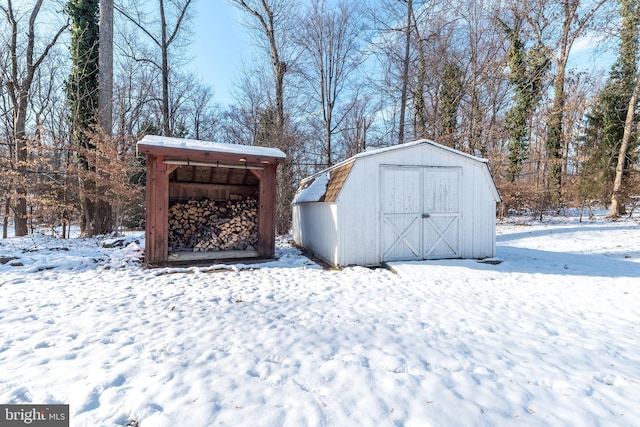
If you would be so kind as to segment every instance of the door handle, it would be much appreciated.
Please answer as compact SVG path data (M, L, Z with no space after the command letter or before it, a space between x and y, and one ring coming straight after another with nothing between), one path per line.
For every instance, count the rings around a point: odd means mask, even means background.
M430 216L430 214L428 213L423 213L422 216L423 219L429 218Z

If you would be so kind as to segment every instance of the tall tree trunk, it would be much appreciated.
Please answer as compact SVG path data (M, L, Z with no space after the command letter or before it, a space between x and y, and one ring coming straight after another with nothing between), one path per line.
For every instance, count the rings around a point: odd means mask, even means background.
M410 50L412 19L412 0L407 0L407 25L405 35L405 54L403 60L403 73L402 78L401 99L398 136L398 144L404 143L405 120L407 99L409 72Z
M553 206L558 206L561 200L562 188L562 151L564 144L564 137L563 126L565 99L564 89L565 71L565 63L560 63L555 80L554 89L554 101L548 126L546 144L548 167L548 183L550 194L551 202Z
M6 195L5 200L3 220L3 225L2 238L5 239L8 237L8 222L10 213L10 209L11 197Z
M113 67L113 21L114 5L113 0L100 0L99 7L100 11L99 20L99 52L98 57L99 65L98 84L99 82L98 101L98 124L101 131L110 136L112 131ZM104 234L113 231L114 227L113 209L109 201L99 198L95 203L95 211L93 215L93 221L94 227L93 234Z
M281 59L281 49L276 34L279 29L276 24L275 17L282 12L278 7L285 7L286 2L279 2L275 4L262 0L254 7L244 0L230 0L237 6L255 18L268 44L274 77L275 93L275 108L276 112L273 145L282 150L287 156L277 170L277 189L276 224L277 233L285 233L289 231L291 220L291 203L295 194L294 179L294 172L292 156L293 149L290 138L286 135L284 104L284 78L287 71L287 63Z
M326 162L326 166L328 167L332 166L333 162L332 161L332 135L330 127L330 122L325 121L324 126L325 124L325 140Z
M562 161L564 142L563 124L565 103L565 95L564 90L566 70L570 52L576 39L584 34L597 11L609 0L596 0L596 3L589 7L579 0L559 0L540 3L542 14L528 13L525 17L537 34L539 44L553 60L557 67L554 85L554 100L548 126L546 140L547 158L549 165L547 178L551 202L556 207L560 205L562 190ZM558 40L550 46L544 45L548 20L548 16L544 17L544 9L548 10L557 7L557 11L562 10L562 26Z
M287 70L286 63L279 60L278 53L276 49L273 54L274 62L275 91L276 109L276 117L277 135L281 137L284 135L284 124L285 120L284 107L284 78Z
M161 63L162 85L162 121L163 119L162 127L164 136L171 136L169 116L169 77L168 54L167 31L167 26L164 7L164 0L159 0L159 4L161 21L161 48L162 56Z
M19 96L18 107L14 113L14 136L16 168L22 182L16 187L16 203L14 209L14 224L15 236L26 236L28 233L27 199L26 201L27 192L24 186L24 180L26 180L27 163L28 153L26 139L26 123L27 101L27 94L22 91Z
M424 96L427 74L427 66L426 62L424 41L421 34L419 32L417 22L414 24L416 28L416 35L418 51L418 70L417 79L414 97L414 102L416 127L415 131L417 138L427 138L427 114ZM406 51L404 55L408 55Z
M548 165L548 183L551 202L553 206L559 206L561 201L562 187L562 150L564 146L564 136L563 125L565 102L565 98L564 87L565 83L566 67L572 43L571 30L572 23L579 2L569 5L568 0L564 0L564 19L561 39L559 49L559 55L556 59L557 70L554 85L554 100L547 131L546 145Z
M100 0L99 37L100 41L99 46L99 89L98 112L98 123L102 131L111 136L112 126L112 110L113 88L113 25L114 5L113 0Z
M627 154L633 126L636 106L640 90L640 74L638 74L632 96L629 102L625 124L623 137L620 148L617 162L616 173L611 201L610 211L607 216L611 218L618 217L625 212L624 198L622 193L624 172Z
M99 62L100 51L99 4L99 0L69 0L67 4L69 16L72 20L71 41L72 67L68 85L67 94L72 110L74 142L78 149L80 162L86 173L79 176L80 182L82 206L81 229L85 237L109 233L113 231L113 218L110 203L106 200L98 179L94 178L93 174L99 175L103 172L93 159L92 152L96 150L91 134L100 117L100 77ZM110 131L111 125L107 125L107 130Z

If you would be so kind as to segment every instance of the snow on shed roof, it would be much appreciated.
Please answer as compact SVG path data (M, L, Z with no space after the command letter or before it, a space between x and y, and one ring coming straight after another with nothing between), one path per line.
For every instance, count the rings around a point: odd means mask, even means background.
M255 146L214 142L152 135L147 135L138 142L138 145L149 146L153 147L192 150L204 151L218 153L241 155L260 156L283 159L287 156L278 148Z
M488 159L481 158L443 145L427 139L422 139L416 141L365 151L303 179L294 198L293 203L315 202L335 202L338 195L356 159L374 155L382 154L386 152L413 147L418 145L427 144L449 152L484 164L488 166ZM326 192L320 193L316 187L310 195L306 190L313 185L314 181L319 179L327 181L326 186ZM498 200L500 196L493 182L494 191Z
M305 179L296 194L293 203L316 202L335 202L338 195L355 161L353 158L338 164L317 174L312 177Z
M326 171L325 173L321 174L311 181L297 193L292 203L316 202L325 196L327 189L327 185L330 180L330 171Z

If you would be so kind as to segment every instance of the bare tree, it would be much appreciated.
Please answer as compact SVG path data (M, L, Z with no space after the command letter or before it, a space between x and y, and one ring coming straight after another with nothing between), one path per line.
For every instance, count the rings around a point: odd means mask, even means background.
M161 73L161 80L162 94L160 99L162 123L162 133L168 136L172 135L170 111L170 77L173 67L170 63L170 59L176 58L170 52L179 42L189 18L189 8L194 0L158 0L159 22L151 22L148 17L148 10L135 3L129 7L117 6L116 10L126 18L146 36L154 46L160 50L160 61L154 60L153 56L147 55L136 59L152 64ZM154 32L153 27L159 25L159 29Z
M551 194L551 201L555 206L561 202L562 180L562 150L565 145L564 140L563 121L566 97L565 90L565 80L570 53L577 39L585 34L593 23L599 9L606 4L608 0L527 0L525 10L527 11L526 18L540 46L544 49L546 54L555 63L555 71L553 104L548 123L546 141L547 159L549 163L548 176L548 183Z
M374 103L369 95L359 95L352 99L345 120L345 125L341 127L340 131L344 142L344 157L348 158L366 150L368 146L368 134L375 120L375 116L380 108L379 103Z
M127 135L138 136L152 123L159 122L152 106L157 104L157 97L155 96L154 85L157 70L146 67L144 63L136 61L125 56L121 56L114 88L114 105L116 120L116 132L121 138Z
M362 26L359 21L358 11L353 7L354 3L341 2L334 8L329 8L323 0L313 4L303 19L297 40L304 54L300 71L315 102L321 112L324 143L324 161L327 166L333 165L333 156L332 137L343 121L349 109L348 107L339 111L341 97L348 95L348 91L356 86L353 78L363 59L358 41ZM311 104L311 111L317 111L315 105Z
M267 49L270 56L273 72L275 93L276 125L279 129L277 133L283 134L285 117L284 108L284 81L285 75L288 70L287 60L288 42L286 38L291 28L291 20L295 15L295 2L288 0L231 0L229 1L251 16L251 20L247 21L249 29L253 32L257 39L259 45Z
M273 104L260 109L259 113L261 117L258 121L268 125L268 129L258 129L263 136L255 140L263 140L271 145L281 149L288 157L278 169L278 177L277 189L278 197L276 209L276 228L278 232L285 233L289 231L291 220L291 211L290 206L295 192L294 171L292 159L295 148L292 133L287 131L285 109L285 75L293 67L292 36L295 27L294 20L297 15L297 8L298 2L293 0L228 0L234 5L247 14L248 18L245 23L256 43L268 55L273 79Z
M29 104L29 95L36 72L68 26L66 22L55 31L49 34L49 38L40 34L36 34L36 22L44 0L36 0L28 16L27 30L21 28L21 23L14 7L12 0L6 0L5 4L0 5L0 8L10 28L10 37L8 41L8 48L9 62L7 67L0 67L0 75L7 92L12 107L13 121L13 129L11 137L13 146L14 164L19 175L23 175L27 172L25 164L28 154L26 140L27 113ZM28 234L26 189L22 185L18 185L15 189L16 193L15 214L15 236L23 236ZM38 42L45 38L44 48L36 53Z
M213 91L210 87L198 82L193 87L192 92L188 98L185 107L186 112L185 116L188 123L188 127L193 138L200 140L216 140L216 128L218 121L216 111L217 105L213 105Z
M503 72L506 61L504 50L505 41L504 35L492 18L502 14L499 3L486 0L469 0L458 5L457 14L461 19L462 32L465 36L464 41L464 47L459 54L459 62L464 70L466 97L461 100L461 130L463 137L466 141L463 149L473 154L478 154L484 157L488 155L489 142L497 131L494 121L495 117L490 113L502 107L501 103L507 93L507 79Z
M366 3L370 23L373 28L369 42L372 48L372 53L379 57L382 67L380 71L383 76L377 83L377 90L390 106L388 119L391 123L388 133L390 143L401 143L405 141L408 128L412 121L409 117L408 108L412 93L416 88L412 81L412 70L418 68L416 61L420 64L420 36L416 34L416 22L420 19L415 16L420 11L431 8L422 1L410 0L372 0ZM422 112L420 100L414 99L414 106L416 101L418 109ZM413 51L416 45L419 52Z
M432 138L442 143L454 145L452 135L448 135L449 142L440 139L443 120L442 114L444 104L460 105L462 94L458 94L454 99L443 100L443 96L451 87L452 80L447 77L447 69L453 67L459 68L461 47L455 43L454 34L460 30L456 27L457 18L450 16L450 10L445 4L424 6L414 13L414 39L416 62L416 71L411 77L410 85L414 109L414 138ZM457 121L458 110L456 106L455 111L450 111L451 121Z
M619 216L623 209L624 200L622 196L623 181L624 167L627 160L628 149L631 136L633 129L634 117L636 114L637 102L640 95L640 74L638 74L632 95L629 102L624 128L624 132L619 151L615 178L611 200L611 205L608 217L614 218Z
M233 91L238 104L230 107L222 114L223 123L221 127L224 136L222 140L245 145L258 145L257 135L261 116L268 107L274 105L273 98L273 78L260 70L251 70L245 65L239 74L243 77L237 81Z

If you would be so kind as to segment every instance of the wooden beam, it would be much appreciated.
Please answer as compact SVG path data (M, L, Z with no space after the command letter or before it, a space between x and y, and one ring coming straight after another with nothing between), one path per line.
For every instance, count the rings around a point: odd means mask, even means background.
M142 153L163 156L166 158L187 159L195 161L210 162L225 162L237 164L246 164L259 166L267 164L279 164L283 159L275 157L250 155L230 153L206 151L164 147L150 146L142 144L138 144L138 151Z
M250 171L259 179L257 180L262 180L263 175L262 170L263 169L258 170L254 169L250 169Z
M236 250L238 251L216 251L194 252L173 252L168 255L168 261L192 261L215 260L229 259L252 258L258 257L258 252L256 251Z
M249 165L243 162L231 164L230 163L210 162L195 161L191 160L175 159L168 159L163 162L170 165L193 166L198 166L216 168L241 169L252 169L260 170L264 168L262 166Z
M275 210L276 188L276 164L266 165L261 173L262 177L260 181L258 219L258 242L257 247L259 256L264 257L272 257L275 253Z

